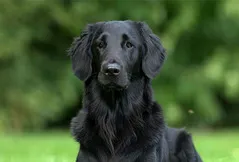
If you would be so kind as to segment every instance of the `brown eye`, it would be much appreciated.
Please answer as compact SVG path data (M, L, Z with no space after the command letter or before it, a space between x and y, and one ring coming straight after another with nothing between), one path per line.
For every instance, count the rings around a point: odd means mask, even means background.
M98 43L97 47L101 49L102 48L104 47L104 43L102 41Z
M132 48L133 46L133 44L127 41L126 44L127 49L128 48Z

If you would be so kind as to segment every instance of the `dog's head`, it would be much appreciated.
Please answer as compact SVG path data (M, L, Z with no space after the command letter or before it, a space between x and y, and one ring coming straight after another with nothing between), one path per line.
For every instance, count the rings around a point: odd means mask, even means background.
M92 77L97 78L98 82L108 88L126 88L133 80L143 76L147 77L151 79L157 75L164 61L166 53L158 37L154 34L152 32L148 25L142 22L126 21L109 21L107 22L101 22L93 24L89 24L79 37L74 40L70 49L69 50L70 57L71 55L73 71L78 78L85 81Z

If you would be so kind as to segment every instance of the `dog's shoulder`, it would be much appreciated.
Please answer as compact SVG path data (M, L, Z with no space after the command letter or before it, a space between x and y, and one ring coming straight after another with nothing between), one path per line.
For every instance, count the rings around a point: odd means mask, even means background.
M79 137L81 133L82 129L82 127L85 117L86 119L86 114L87 112L83 110L80 110L78 114L73 118L72 119L70 125L71 127L70 128L72 136L79 142Z
M169 150L170 153L174 159L174 160L171 161L175 161L175 159L179 160L184 161L188 159L194 162L200 162L202 161L198 154L194 145L193 142L191 134L188 132L183 128L179 129L175 128L171 128L167 127L166 130L165 135Z

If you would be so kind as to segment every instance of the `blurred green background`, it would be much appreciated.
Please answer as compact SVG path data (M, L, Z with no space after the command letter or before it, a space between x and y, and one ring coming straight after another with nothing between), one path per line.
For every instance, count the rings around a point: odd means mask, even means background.
M20 132L43 132L56 129L62 129L69 132L69 124L71 119L81 107L82 83L72 74L70 58L65 54L74 37L78 36L86 24L99 21L114 20L124 20L128 19L147 22L152 29L161 39L164 46L168 52L168 57L160 74L153 82L155 97L162 106L164 110L165 117L170 126L194 128L194 132L228 129L232 132L232 143L239 140L239 133L235 133L239 127L239 22L239 1L235 0L127 0L113 0L109 1L93 0L20 0L0 0L0 131L10 136L2 136L1 142L5 141L5 146L10 147L14 142L8 139L23 139L16 134ZM209 135L204 138L200 138L205 144L213 138ZM39 140L35 136L28 139L38 141ZM202 145L198 149L207 153ZM72 137L60 134L63 139ZM47 136L42 137L50 140L52 135ZM239 150L235 151L239 156ZM218 137L219 141L224 139Z

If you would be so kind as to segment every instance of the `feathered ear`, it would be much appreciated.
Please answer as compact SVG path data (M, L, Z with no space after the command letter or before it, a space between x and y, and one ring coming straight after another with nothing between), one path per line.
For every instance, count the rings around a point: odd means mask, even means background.
M75 74L80 80L85 81L89 78L92 72L92 66L91 68L92 58L93 57L92 55L91 48L93 36L93 25L90 24L82 31L80 37L75 38L69 50L68 49L68 54L71 58L72 62L72 68Z
M161 43L159 38L154 34L147 24L143 22L139 22L138 25L139 26L140 34L142 37L146 51L145 49L145 55L143 59L142 65L142 69L145 74L148 78L153 79L159 72L162 66L166 56L166 52Z

